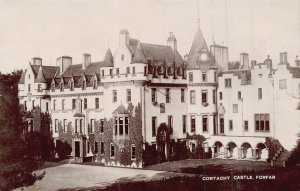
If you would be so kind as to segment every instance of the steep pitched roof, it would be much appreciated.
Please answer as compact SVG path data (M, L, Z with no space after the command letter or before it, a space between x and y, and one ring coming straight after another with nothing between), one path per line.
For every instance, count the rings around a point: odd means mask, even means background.
M144 52L140 44L141 43L138 43L134 56L132 60L132 63L146 63L146 60Z
M113 67L114 66L113 61L113 57L110 49L109 48L106 52L104 59L103 64L104 65L108 67Z
M47 82L44 76L43 71L42 65L41 67L40 65L39 70L37 76L35 79L35 83L46 83Z
M198 60L199 51L201 51L203 49L209 50L203 35L199 26L198 28L194 38L190 51L187 60L187 67L190 68L194 68L196 64L197 58Z
M24 84L25 82L25 76L26 70L25 70L23 71L22 72L22 73L18 83L20 84Z
M128 46L132 53L135 53L138 45L139 41L136 39L129 38L129 42Z

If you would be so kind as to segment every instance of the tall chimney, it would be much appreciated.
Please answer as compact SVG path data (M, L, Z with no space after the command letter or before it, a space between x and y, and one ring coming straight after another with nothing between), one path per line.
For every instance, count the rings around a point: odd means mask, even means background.
M83 69L85 69L91 62L91 55L87 53L83 54L82 70Z
M240 62L241 68L246 69L250 68L249 67L249 55L246 53L240 53Z
M300 60L298 58L298 54L296 57L295 63L298 68L300 65Z
M60 69L60 73L64 73L71 64L72 66L72 57L66 56L62 56L58 58L57 58L56 63L57 67L58 65Z
M32 60L32 65L42 65L42 58L37 57L33 57Z
M122 29L119 34L119 44L122 45L120 44L124 45L122 44L127 45L129 44L129 33L127 29Z
M173 51L176 51L177 49L177 40L174 35L172 31L171 33L170 31L169 36L167 40L167 45L171 47Z
M287 58L287 52L285 52L283 53L284 57L284 63L288 63Z
M257 60L252 60L251 63L251 68L253 69L257 62L255 61Z
M280 52L280 63L283 63L284 61L284 53L282 52Z

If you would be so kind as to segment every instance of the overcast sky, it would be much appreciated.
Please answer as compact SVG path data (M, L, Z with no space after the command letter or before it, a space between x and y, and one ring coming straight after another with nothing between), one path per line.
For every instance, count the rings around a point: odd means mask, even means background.
M91 53L93 62L102 60L108 47L114 52L118 44L119 32L122 28L128 28L131 37L139 39L143 42L165 45L169 32L174 32L178 42L178 49L181 55L188 54L197 28L197 0L111 0L25 0L0 0L0 71L4 73L27 67L31 58L37 56L42 57L44 65L55 65L56 58L63 55L73 56L73 63L81 63L83 53ZM279 59L279 52L287 50L289 62L293 64L297 53L300 57L300 0L198 0L200 21L200 26L208 44L211 45L213 37L217 44L229 46L229 60L238 60L240 51L249 53L250 58L262 63L269 53L275 64Z

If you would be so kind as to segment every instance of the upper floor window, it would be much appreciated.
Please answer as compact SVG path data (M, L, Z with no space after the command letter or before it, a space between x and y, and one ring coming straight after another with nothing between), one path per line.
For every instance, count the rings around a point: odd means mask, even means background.
M84 109L87 109L87 98L84 98Z
M191 90L190 93L190 104L195 104L195 99L196 101L195 94L195 90Z
M262 88L258 88L258 99L262 99Z
M233 113L238 113L238 104L233 104Z
M28 84L28 92L31 92L31 84Z
M53 82L51 85L51 90L54 91L55 91L55 84Z
M131 89L127 89L127 102L131 102Z
M104 119L100 119L100 133L103 133L104 131Z
M73 91L74 89L74 82L72 80L70 83L70 91Z
M281 79L283 80L279 80L279 89L286 89L287 87L287 80L285 79Z
M130 67L127 67L126 69L126 73L129 74L130 72Z
M131 159L134 160L136 159L136 147L133 143L131 146Z
M144 66L144 75L146 76L148 72L147 66Z
M97 81L95 79L93 82L93 89L97 89Z
M224 117L222 116L221 115L219 119L220 123L220 133L223 134L224 132Z
M193 82L193 73L191 72L189 72L189 82Z
M42 92L42 85L40 84L38 84L38 92Z
M182 123L183 133L186 133L186 115L183 115L182 118Z
M60 83L60 91L63 91L63 83Z
M207 132L208 130L208 117L209 116L206 115L202 116L202 128L203 132Z
M214 105L216 102L216 90L213 90L212 92L213 100L212 98Z
M119 68L116 68L116 74L119 75Z
M217 72L214 72L214 82L217 82Z
M269 132L270 130L270 123L269 114L255 114L255 131L262 132Z
M110 71L110 75L112 78L113 74L113 69L108 70Z
M115 135L125 135L123 134L128 135L129 131L129 120L128 116L118 116L120 117L115 117L114 123L115 129Z
M121 61L124 61L124 57L126 56L122 55L121 56Z
M28 79L30 79L30 73L28 76Z
M152 88L151 90L151 94L152 102L156 102L156 88Z
M117 102L117 90L113 90L113 102Z
M95 98L95 109L99 109L99 98Z
M202 72L202 82L206 82L207 80L207 73L206 72Z
M238 99L241 100L242 96L241 95L241 91L238 91Z
M65 108L65 99L62 99L62 110L66 109Z
M221 101L223 96L221 95L223 95L222 92L219 92L219 98Z
M225 79L225 87L231 87L231 80L232 79L229 78Z
M95 125L95 119L90 119L90 133L94 133Z
M170 89L168 87L166 90L166 103L170 103Z
M53 110L56 110L56 100L53 100Z
M46 102L46 112L50 111L49 110L49 102Z
M101 72L102 72L102 77L104 77L105 73L103 69Z
M84 80L82 84L82 90L85 90L86 88L86 81Z
M185 90L183 89L181 89L181 101L182 103L185 102Z
M231 120L229 120L229 130L232 131L233 129L233 121Z
M245 120L244 123L244 131L248 131L248 127L249 129L248 124L248 120Z
M76 107L76 99L72 99L72 109L74 110Z
M207 90L202 90L202 103L207 103L207 92L208 94Z
M132 73L135 74L135 67L132 67Z

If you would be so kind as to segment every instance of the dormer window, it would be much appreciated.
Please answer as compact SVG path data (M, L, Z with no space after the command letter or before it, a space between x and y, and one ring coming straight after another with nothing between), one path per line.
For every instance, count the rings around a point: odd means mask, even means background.
M28 92L31 92L31 84L28 84Z
M97 81L95 79L93 82L93 89L97 89Z
M63 83L60 83L60 90L62 93L63 89Z
M38 84L38 92L42 92L42 85L40 84Z
M55 89L55 84L53 82L51 85L51 89L54 93Z
M86 88L86 81L83 81L82 86L82 90L85 90Z
M207 81L207 73L206 72L202 72L202 81L205 82Z
M72 82L74 81L70 82L70 91L73 91L74 89L74 82Z
M119 68L116 68L116 74L119 75Z
M126 73L129 74L130 72L130 67L127 67L126 69Z
M105 75L104 70L100 71L102 72L102 77L104 77L104 73Z

